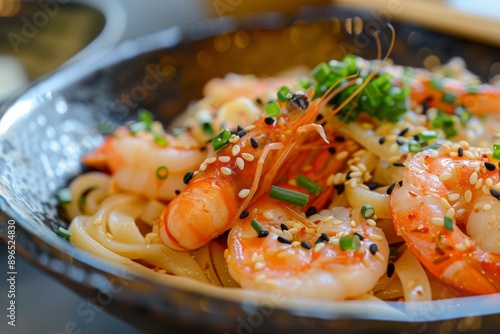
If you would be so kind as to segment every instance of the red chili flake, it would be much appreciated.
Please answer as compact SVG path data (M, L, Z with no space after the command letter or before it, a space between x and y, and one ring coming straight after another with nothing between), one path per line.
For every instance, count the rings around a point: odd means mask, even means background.
M406 216L408 217L406 218L410 220L415 218L416 217L414 213L410 213Z
M321 221L321 220L317 220L313 222L313 223L317 225L322 222Z
M429 229L428 228L421 225L417 228L410 231L412 232L416 232L423 233L425 234L429 232Z

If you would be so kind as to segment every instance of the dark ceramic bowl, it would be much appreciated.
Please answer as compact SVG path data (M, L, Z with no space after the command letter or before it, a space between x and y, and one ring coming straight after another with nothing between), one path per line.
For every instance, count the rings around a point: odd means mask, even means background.
M342 57L345 52L353 52L372 59L376 54L375 43L368 31L379 27L382 43L386 49L390 39L390 32L379 18L341 6L304 9L296 18L286 18L276 14L267 14L243 20L221 19L200 23L182 31L175 28L123 43L112 50L85 59L46 78L3 107L0 123L0 207L3 211L0 228L3 239L7 241L9 228L15 221L17 253L83 296L94 300L98 306L147 332L197 332L232 333L274 332L301 333L333 331L345 333L381 332L409 333L434 332L493 331L500 321L500 294L485 296L441 300L413 305L399 303L347 302L318 302L301 299L291 299L238 289L231 291L185 280L173 280L170 284L160 285L78 249L54 232L58 226L68 225L58 214L55 192L83 170L79 157L99 145L103 139L102 131L133 118L137 109L143 107L153 111L159 119L167 123L187 106L188 102L201 96L201 88L208 79L230 72L270 75L297 65L313 66L322 61ZM431 54L445 61L452 56L460 56L467 60L473 70L487 80L499 49L398 22L393 22L397 38L392 57L397 63L418 66ZM357 36L346 32L344 20L358 15L365 24Z

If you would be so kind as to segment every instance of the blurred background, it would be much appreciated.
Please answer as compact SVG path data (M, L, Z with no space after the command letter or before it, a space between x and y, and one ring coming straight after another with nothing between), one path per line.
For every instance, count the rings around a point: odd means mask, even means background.
M423 25L489 44L500 46L500 1L496 0L329 0L83 0L40 0L34 1L0 0L0 104L19 93L27 86L63 66L67 66L91 54L105 50L121 41L176 25L185 26L203 19L227 16L236 16L265 11L278 11L290 15L303 5L314 6L334 2L358 6L366 6L409 22ZM139 333L135 329L97 309L95 319L86 324L77 314L77 308L83 303L89 303L17 256L17 324L15 328L6 325L5 318L0 323L0 333L103 333L112 331L122 333ZM6 245L0 242L0 268L7 268ZM7 298L6 284L2 283L0 287L0 308L5 310ZM77 327L67 326L73 320ZM500 66L496 67L493 71L500 72Z

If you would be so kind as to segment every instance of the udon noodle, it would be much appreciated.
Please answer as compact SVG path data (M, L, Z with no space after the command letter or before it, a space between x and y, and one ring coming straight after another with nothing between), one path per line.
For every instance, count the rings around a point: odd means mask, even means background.
M297 75L263 79L252 76L230 75L207 82L203 98L195 103L166 130L146 112L141 113L138 121L117 129L106 141L102 147L84 158L84 162L101 170L86 173L73 180L69 186L71 197L62 205L70 220L71 243L91 253L156 279L167 281L179 276L222 287L239 287L244 278L238 277L243 269L227 268L235 265L236 249L228 250L228 236L238 238L237 232L223 233L193 250L174 250L161 240L159 229L170 227L161 222L167 216L162 213L188 187L190 178L203 173L213 161L229 159L214 148L212 139L220 135L219 129L230 129L233 135L226 140L236 148L235 138L243 138L266 118L279 123L279 117L268 110L270 104L277 103L283 113L301 112L293 109L312 108L313 101L330 92L317 93L323 70L327 72L348 64L356 65L356 74L366 79L370 73L376 73L374 81L390 78L377 86L366 86L360 95L333 117L328 116L353 92L347 85L361 86L360 80L344 79L348 84L328 101L320 105L321 110L313 122L321 125L323 130L314 128L320 134L306 132L293 161L285 160L281 168L291 172L279 174L272 182L302 193L308 193L321 204L297 209L301 216L283 229L270 227L268 232L290 243L276 243L273 247L321 253L320 246L298 240L303 221L340 223L343 210L365 210L361 219L366 226L381 229L389 247L388 258L383 258L381 246L368 248L375 255L362 261L383 261L384 269L369 289L339 299L367 298L368 294L383 300L430 300L474 293L433 274L430 268L437 263L424 263L396 226L402 223L395 218L395 200L391 200L391 190L404 187L411 159L424 152L435 157L445 146L453 158L462 157L470 146L482 147L482 166L489 168L487 160L499 159L492 148L495 142L497 126L490 110L480 110L462 100L455 82L470 89L480 87L477 78L466 71L462 62L455 60L431 73L426 71L390 65L374 70L380 63L350 56L343 62L333 61L312 71L312 76ZM370 97L367 87L385 90L385 95L396 116L380 117L380 109L371 114L362 108ZM310 181L316 176L308 173L316 164L322 164L327 173L312 183L321 185L320 195L316 196L313 190L297 186L298 170ZM455 229L465 229L458 207L460 200L451 197L443 200L452 209L451 222L462 221ZM257 271L264 265L271 266L272 260L260 261L268 249L264 249L244 268ZM348 220L352 226L351 241L379 240L370 234L362 238L351 213ZM319 242L338 247L346 233L331 229L328 238ZM493 179L483 178L479 187L485 186L488 193L495 194L496 184ZM239 170L250 164L253 157L243 155L236 163ZM238 214L230 221L239 221L252 201L235 210ZM430 227L446 223L430 217L422 222ZM253 283L243 284L247 288L259 288L259 276L252 277ZM481 243L481 232L466 240L474 245ZM404 96L400 104L405 110L396 110L393 102L399 97ZM500 110L500 100L493 93L485 97L494 101ZM498 257L498 240L488 252ZM491 277L492 285L498 287L498 277ZM368 250L353 248L345 252L364 252ZM489 225L499 226L495 216ZM232 171L220 167L221 175ZM452 84L448 84L450 74L455 78ZM258 217L254 211L245 214ZM262 230L255 227L255 236ZM363 278L351 277L354 282ZM183 235L186 240L193 236Z

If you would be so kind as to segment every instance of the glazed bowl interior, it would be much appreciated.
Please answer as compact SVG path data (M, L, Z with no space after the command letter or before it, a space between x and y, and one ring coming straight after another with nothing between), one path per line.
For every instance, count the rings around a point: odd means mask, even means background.
M283 17L275 12L241 20L224 19L202 22L184 30L173 28L123 43L111 50L85 59L54 74L33 86L2 108L0 126L0 205L3 220L15 219L18 229L18 250L24 257L85 297L96 296L106 300L99 306L146 331L169 330L173 332L197 329L214 332L236 332L286 330L293 333L314 330L338 329L347 332L379 331L384 332L417 331L423 328L458 328L471 321L483 329L492 328L500 318L500 295L446 299L418 304L362 302L317 302L305 299L288 299L278 293L266 294L238 289L228 290L173 277L169 284L160 284L77 249L54 232L60 226L67 226L68 222L59 214L55 192L84 170L79 158L101 144L105 134L116 126L135 118L137 109L144 108L152 111L158 119L167 124L192 101L201 97L203 85L211 78L223 76L231 72L269 76L296 66L314 67L319 62L342 58L348 51L370 59L377 56L377 44L370 31L378 29L384 54L390 44L392 32L379 17L341 6L305 9L294 18ZM430 54L445 61L453 56L462 56L483 79L488 79L490 66L495 62L496 48L402 23L392 22L396 32L396 43L390 57L397 63L419 67ZM362 23L355 34L351 33L348 17ZM6 235L6 224L1 224L2 234Z

